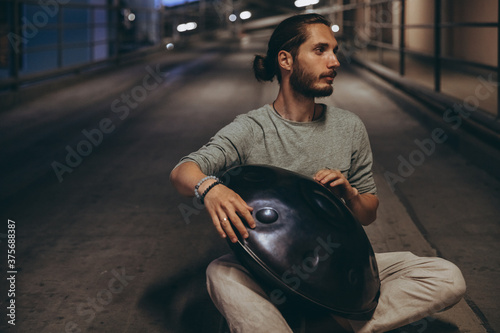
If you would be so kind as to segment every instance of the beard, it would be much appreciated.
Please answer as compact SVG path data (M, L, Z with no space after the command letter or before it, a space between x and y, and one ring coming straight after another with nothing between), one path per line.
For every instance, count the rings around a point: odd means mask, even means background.
M329 83L323 87L317 87L314 82L318 80L313 74L308 72L300 66L298 62L293 63L293 71L290 77L290 83L294 91L306 97L310 98L321 97L325 97L330 96L333 92L333 88ZM332 75L332 73L323 73L319 78L325 76ZM337 73L333 72L333 76Z

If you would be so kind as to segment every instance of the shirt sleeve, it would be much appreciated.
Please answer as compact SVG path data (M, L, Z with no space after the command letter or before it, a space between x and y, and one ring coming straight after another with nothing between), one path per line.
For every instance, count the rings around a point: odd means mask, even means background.
M351 167L348 173L348 180L352 186L356 188L361 193L367 193L376 194L377 192L372 172L373 158L368 135L364 125L359 119L354 128L354 134L352 144Z
M214 175L232 167L238 165L242 165L245 161L253 141L253 133L250 121L243 116L238 116L233 122L227 125L220 130L210 139L208 143L204 145L198 150L182 158L177 165L190 161L198 164L202 172L208 175Z

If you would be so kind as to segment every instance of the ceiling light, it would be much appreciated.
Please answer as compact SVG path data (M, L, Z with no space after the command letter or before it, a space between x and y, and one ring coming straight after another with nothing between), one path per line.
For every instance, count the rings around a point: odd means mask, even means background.
M296 0L294 4L295 4L296 7L306 7L304 6L314 5L319 3L319 0Z
M180 32L183 32L193 30L197 28L197 23L193 22L191 22L187 23L180 24L177 26L177 30Z
M197 23L193 22L188 22L190 23L186 23L186 29L189 30L193 30L197 28Z
M177 30L180 32L184 32L187 31L186 26L186 24L180 24L177 26Z
M244 11L240 13L240 18L243 20L249 19L252 16L251 12L247 11Z

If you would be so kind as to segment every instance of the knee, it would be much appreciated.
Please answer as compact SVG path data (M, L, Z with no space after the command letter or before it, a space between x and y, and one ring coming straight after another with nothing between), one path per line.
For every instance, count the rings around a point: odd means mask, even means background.
M444 268L447 272L448 277L451 282L450 288L457 296L461 298L465 294L466 290L466 284L464 278L460 269L454 264L446 260L442 259L442 264Z
M454 305L460 301L464 295L466 291L466 285L465 280L460 269L454 264L446 260L442 259L438 259L437 264L442 274L441 275L444 279L445 283L442 290L444 294L442 298L446 302L444 309L448 308Z
M206 278L207 286L210 288L215 285L219 283L224 283L224 279L228 276L222 271L224 271L225 265L218 259L211 261L206 270Z
M233 255L229 254L212 261L208 266L206 270L206 279L207 287L209 291L216 289L224 289L229 285L239 281L242 279L242 275L245 275L245 270Z

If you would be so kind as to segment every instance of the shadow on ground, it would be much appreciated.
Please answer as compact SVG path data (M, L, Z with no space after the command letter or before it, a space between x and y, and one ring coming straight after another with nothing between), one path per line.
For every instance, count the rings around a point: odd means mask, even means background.
M205 270L209 263L208 262L195 268L187 270L162 282L152 285L148 288L139 302L138 307L152 317L163 330L164 332L207 333L223 332L222 328L224 323L223 318L213 304L207 292L205 280Z

